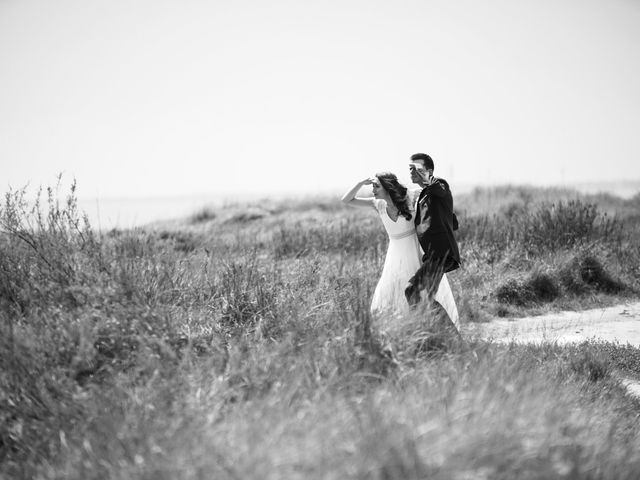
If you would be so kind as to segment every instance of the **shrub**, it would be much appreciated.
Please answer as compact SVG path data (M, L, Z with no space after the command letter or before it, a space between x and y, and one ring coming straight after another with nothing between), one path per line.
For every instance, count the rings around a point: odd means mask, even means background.
M26 199L26 189L8 192L5 197L5 204L0 209L0 233L2 237L0 257L0 295L11 308L23 313L42 304L59 304L78 307L82 299L75 295L74 286L95 282L93 274L99 275L108 269L102 254L102 244L91 228L86 217L79 214L75 194L76 187L74 182L64 204L60 205L58 198L59 183L57 189L47 188L46 210L42 203L42 191L38 192L35 203L30 207Z
M276 316L275 308L277 297L275 290L280 281L279 273L275 271L268 274L260 269L254 257L246 263L235 261L226 262L222 265L221 274L216 287L218 294L217 300L220 310L219 324L227 331L231 333L239 333L253 330L260 321L266 318Z
M533 293L526 286L524 282L512 278L501 284L496 290L494 294L498 302L519 305L525 305L534 299Z
M579 264L581 278L585 283L592 286L598 290L608 293L616 293L624 289L624 285L620 282L612 278L606 271L600 262L595 258L591 256L585 256Z
M209 207L205 207L192 214L189 219L189 223L196 224L208 222L217 219L217 214L214 210Z
M600 261L591 253L584 251L575 255L559 269L558 276L562 284L567 291L574 294L581 294L588 291L597 291L607 293L618 293L626 289L625 285L619 280L613 278L606 270Z
M555 279L550 274L539 272L532 273L526 280L509 279L498 287L495 292L495 296L498 302L523 306L532 303L541 303L550 302L556 299L560 294L560 290Z
M535 299L542 302L550 302L556 299L560 294L560 290L555 279L549 274L539 272L532 275L528 280L527 285L531 290Z
M582 376L591 382L598 382L608 377L612 370L610 363L603 353L588 347L587 345L583 345L583 348L571 351L569 358L569 366L572 371L578 375Z
M594 223L598 215L597 206L593 204L585 204L578 200L573 200L566 203L560 202L556 204L543 204L530 215L525 217L522 234L522 240L526 248L531 251L541 247L550 249L551 248L572 247L582 242L593 234L595 227Z
M599 212L596 205L578 200L571 200L567 202L543 203L530 211L519 204L513 204L504 208L500 214L482 215L460 219L461 228L458 234L459 241L475 243L480 248L493 248L504 252L508 249L525 252L529 255L538 255L542 252L555 251L559 249L569 249L599 241L612 243L619 241L623 226L615 219Z
M200 242L192 232L176 231L163 231L159 233L159 239L172 243L174 249L180 252L189 253L195 250L199 246Z
M250 208L245 211L240 212L233 215L225 221L225 223L234 224L251 222L262 219L266 217L270 214L269 212L259 208Z

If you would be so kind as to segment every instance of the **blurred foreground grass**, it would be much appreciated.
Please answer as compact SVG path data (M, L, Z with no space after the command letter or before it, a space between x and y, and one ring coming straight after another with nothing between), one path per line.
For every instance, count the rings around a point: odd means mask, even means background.
M77 211L74 187L65 199L50 188L33 210L20 190L8 194L0 214L0 472L8 477L79 478L637 478L640 473L640 431L637 425L638 401L625 396L615 373L640 374L640 354L632 347L591 342L577 346L501 346L469 338L438 348L426 341L432 327L419 314L381 334L367 307L384 259L387 239L375 213L343 207L337 199L314 198L203 209L182 222L124 231L94 232ZM464 267L450 276L463 323L503 316L609 304L637 297L640 287L640 195L626 201L610 196L581 196L569 191L508 187L476 191L455 200L461 225L458 235Z

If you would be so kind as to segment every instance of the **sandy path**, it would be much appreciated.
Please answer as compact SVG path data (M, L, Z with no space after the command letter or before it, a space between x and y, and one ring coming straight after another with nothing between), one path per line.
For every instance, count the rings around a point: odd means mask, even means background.
M633 345L640 348L640 301L616 306L575 312L569 311L548 314L539 316L510 319L497 319L487 323L479 324L466 324L463 331L500 342L540 343L544 342L571 343L579 343L586 340L593 339ZM629 394L640 398L640 381L624 377L619 379Z
M577 343L590 339L596 339L627 344L640 347L640 302L634 302L611 307L594 309L576 312L570 311L546 314L540 316L511 319L497 319L487 323L475 324L467 324L464 331L502 342L540 342Z

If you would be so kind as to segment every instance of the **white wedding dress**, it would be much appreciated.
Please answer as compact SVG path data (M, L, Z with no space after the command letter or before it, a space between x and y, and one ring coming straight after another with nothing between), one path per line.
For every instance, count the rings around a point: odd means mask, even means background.
M374 199L374 204L389 237L389 244L382 272L372 298L371 311L374 316L380 317L384 316L391 317L401 316L409 313L409 306L404 293L408 281L415 273L421 265L421 258L423 253L418 241L413 220L407 220L400 214L395 222L388 216L386 200ZM436 301L442 305L459 331L459 319L456 304L446 274L444 274L435 297Z

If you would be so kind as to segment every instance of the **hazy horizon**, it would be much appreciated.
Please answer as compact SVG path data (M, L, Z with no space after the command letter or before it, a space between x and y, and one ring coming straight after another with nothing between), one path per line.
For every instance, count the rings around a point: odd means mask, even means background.
M303 193L297 192L263 193L259 192L243 193L232 196L221 194L199 194L176 196L158 196L131 198L93 198L79 196L78 201L80 209L86 212L92 226L103 230L117 227L122 228L136 227L164 221L185 219L205 208L220 208L226 204L251 203L263 200L274 200L292 198L326 197L334 195L338 199L344 191L320 191ZM597 184L536 186L542 188L563 188L572 189L585 194L607 193L628 199L640 192L640 180L636 181L613 182L607 185ZM483 187L483 185L453 184L454 200L478 187ZM364 188L363 195L371 193ZM489 188L498 187L503 185L485 186ZM534 186L524 184L514 186Z
M262 200L302 199L311 198L341 197L353 184L345 184L340 188L335 187L311 190L296 189L276 191L245 190L232 193L226 192L194 192L185 194L172 192L163 195L97 196L89 195L80 183L76 184L76 197L79 209L87 213L92 226L101 229L137 227L159 221L183 219L205 208L218 208L228 204L252 203ZM525 187L575 190L577 193L588 194L604 193L628 199L640 193L640 179L597 182L583 182L547 184L535 184L530 182L472 183L449 182L455 199L460 196L471 192L476 188ZM73 180L63 176L58 184L54 181L44 185L27 184L19 187L11 186L12 192L25 188L25 199L30 202L34 201L40 188L45 201L48 186L57 191L57 199L62 202L68 196ZM364 187L359 193L363 196L372 196L371 187ZM410 181L404 180L405 185L415 187Z

